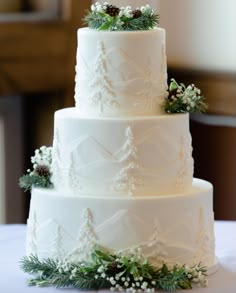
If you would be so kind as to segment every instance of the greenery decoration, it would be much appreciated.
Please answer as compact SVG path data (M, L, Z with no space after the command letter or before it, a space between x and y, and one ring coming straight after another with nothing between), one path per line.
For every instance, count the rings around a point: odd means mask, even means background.
M90 28L99 30L122 31L144 30L148 30L154 28L159 22L159 15L155 13L153 9L151 9L149 5L143 6L134 10L131 9L131 6L123 7L119 8L106 2L101 4L97 2L91 6L91 11L87 11L87 15L85 16L84 21Z
M22 176L19 180L19 186L25 190L26 191L31 190L33 186L48 188L52 187L51 176L52 151L52 147L41 146L40 149L36 149L35 152L34 156L31 157L31 161L33 165L33 170L27 170L27 174Z
M163 106L164 110L168 113L183 113L190 112L188 113L197 112L206 112L207 108L207 105L205 101L206 99L201 95L201 91L193 84L190 85L186 87L183 83L178 84L175 79L171 79L171 82L169 86L169 93L168 97L164 100Z
M120 253L116 254L112 254L103 250L97 249L92 253L90 262L70 263L66 261L59 261L48 258L48 259L39 260L37 256L33 255L25 257L21 260L21 267L24 272L34 275L34 278L28 281L28 285L64 287L70 287L89 290L108 289L112 291L143 292L153 292L159 289L169 291L174 291L178 289L191 289L193 283L203 286L207 286L206 272L206 268L199 264L191 267L175 265L171 270L164 262L161 268L156 268L149 263L140 253L133 253L124 254Z

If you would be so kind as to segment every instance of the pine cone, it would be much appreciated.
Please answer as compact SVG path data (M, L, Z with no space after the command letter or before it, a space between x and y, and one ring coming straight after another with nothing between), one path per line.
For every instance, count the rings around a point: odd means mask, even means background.
M141 10L137 9L133 11L133 18L139 18L142 14Z
M175 97L177 93L177 88L169 92L168 99L171 100L172 100L173 95Z
M48 177L50 176L50 172L48 166L44 165L38 165L37 167L36 165L35 171L34 169L35 174L41 177Z
M109 263L108 270L114 274L118 273L120 270L118 267L119 263L116 261L112 261L112 262L110 265Z
M107 14L113 17L117 16L119 14L120 10L119 8L113 5L108 5L105 11Z

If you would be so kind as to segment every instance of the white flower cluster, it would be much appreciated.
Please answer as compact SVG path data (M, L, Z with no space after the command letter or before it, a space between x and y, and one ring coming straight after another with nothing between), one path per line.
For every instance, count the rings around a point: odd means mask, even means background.
M104 2L102 5L100 2L96 2L95 4L91 5L91 10L92 12L105 13L105 11L107 7L109 4L108 2Z
M143 256L143 252L141 247L137 246L135 247L133 247L124 251L117 252L121 259L124 257L128 258L133 262L145 262L146 260L147 259Z
M131 6L125 6L127 7L122 7L120 8L119 17L123 17L124 16L128 18L132 18L133 16L133 14Z
M179 85L175 84L177 85L176 94L171 96L171 103L176 101L180 99L183 105L184 104L186 106L186 110L189 111L193 110L202 98L200 89L199 89L193 84L189 85L186 89L185 86L182 84Z
M95 12L101 13L105 13L106 10L109 5L109 3L108 2L104 2L102 5L100 2L97 2L91 6L91 11L97 13ZM130 5L125 7L121 7L118 16L119 18L123 17L132 18L133 16L133 11ZM152 15L154 14L154 10L148 5L144 6L141 6L141 8L137 7L136 10L140 10L143 14L149 13L148 14Z
M125 271L117 274L114 276L107 276L105 271L100 272L99 270L98 273L100 273L100 277L109 281L111 285L110 290L114 292L114 291L118 291L123 292L121 291L136 293L141 292L145 292L150 293L155 292L154 286L156 285L156 281L151 281L151 284L144 280L142 276L138 277L135 278L130 276L130 277L125 275ZM99 278L99 275L96 275L95 278Z
M185 266L185 270L187 274L188 279L189 279L193 282L198 284L202 287L207 287L208 285L208 281L205 274L202 272L202 268L198 265L197 265L193 267L191 267Z
M151 14L149 15L153 15L154 14L154 10L147 4L146 6L141 6L140 11L141 9L141 12L145 14L146 13ZM139 9L138 7L137 9Z
M201 98L200 93L201 95L201 91L193 84L188 86L183 94L182 94L181 94L182 88L179 89L178 87L177 92L177 96L178 94L178 90L180 93L180 95L182 95L182 98L183 104L187 104L187 110L190 111L192 107L193 108L194 108L196 104Z
M75 269L77 272L77 268L73 266L72 268L72 265L70 263L65 260L61 260L63 261L58 261L57 266L57 268L58 272L63 274L64 273L71 272L71 275L75 274Z
M31 161L33 165L33 170L35 170L37 166L47 166L50 171L52 160L52 147L41 146L40 148L35 150L35 152L34 156L31 157ZM30 170L27 171L30 172Z
M122 270L123 264L123 258L130 259L130 262L139 262L145 260L141 253L140 248L134 248L133 250L129 250L126 254L122 253L118 254L116 261L118 269L121 269L121 271L113 276L111 276L107 270L107 265L102 265L97 269L97 273L95 276L96 279L101 278L105 279L110 282L111 285L110 290L114 292L114 291L118 291L123 292L121 291L136 293L140 292L145 292L150 293L155 292L154 288L156 284L156 280L148 280L148 283L142 276L136 277L132 275L127 276L125 267L123 272Z

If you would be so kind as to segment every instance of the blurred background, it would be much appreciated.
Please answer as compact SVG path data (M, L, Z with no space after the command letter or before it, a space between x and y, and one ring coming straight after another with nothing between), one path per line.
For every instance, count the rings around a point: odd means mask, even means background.
M89 9L92 1L64 0L0 0L0 223L24 223L27 217L30 197L30 193L24 193L18 186L19 177L31 166L30 159L35 149L43 145L51 145L53 137L53 114L58 109L74 105L74 87L76 40L76 30L83 25L81 20L85 10ZM232 0L144 0L111 0L108 2L121 6L131 5L134 9L138 6L149 4L160 13L160 26L166 29L168 76L186 84L194 83L208 99L209 113L202 115L197 114L191 115L190 128L193 140L194 176L208 180L214 185L214 210L216 219L236 220L236 53L236 19L234 13L236 9L236 1Z

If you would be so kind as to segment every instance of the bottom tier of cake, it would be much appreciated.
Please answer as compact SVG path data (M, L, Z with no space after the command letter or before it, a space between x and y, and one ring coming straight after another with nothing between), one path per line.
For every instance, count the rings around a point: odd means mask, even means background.
M201 263L209 267L213 266L215 262L214 245L214 220L212 202L212 185L206 181L194 179L192 190L187 193L180 195L123 198L105 197L70 197L50 189L33 189L32 194L27 234L27 255L36 254L40 258L52 257L58 259L66 259L71 261L88 260L92 250L96 245L113 252L120 251L124 252L137 251L147 257L149 261L155 265L159 265L163 262L172 265L176 263L191 265Z

